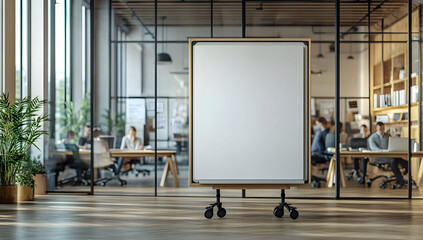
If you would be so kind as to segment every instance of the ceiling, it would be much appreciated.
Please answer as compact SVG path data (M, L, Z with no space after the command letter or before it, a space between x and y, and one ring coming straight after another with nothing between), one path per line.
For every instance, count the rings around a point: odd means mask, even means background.
M333 26L335 17L334 10L334 1L324 0L299 0L295 1L291 0L269 1L252 1L250 0L246 2L246 20L247 26ZM211 19L211 5L210 1L202 0L188 0L184 1L166 0L158 0L158 23L161 24L160 17L166 15L166 26L210 26ZM111 2L116 14L128 25L141 25L140 21L149 26L153 26L155 21L154 6L154 0L115 0ZM213 24L216 26L237 26L241 25L242 19L242 2L239 0L215 0L213 3ZM367 0L341 0L340 12L341 26L367 26L367 21L368 5ZM402 17L400 12L405 13L407 9L407 1L401 0L392 1L374 0L371 5L371 24L380 23L381 19Z

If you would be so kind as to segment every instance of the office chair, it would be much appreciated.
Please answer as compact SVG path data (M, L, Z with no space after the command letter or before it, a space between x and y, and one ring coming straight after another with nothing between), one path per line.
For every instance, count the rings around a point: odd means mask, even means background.
M360 148L365 149L367 148L367 138L351 138L349 146L350 151L358 151ZM357 181L360 183L364 183L364 177L366 177L359 174L359 170L353 169L351 172L346 174L346 178L347 180L351 180L355 174L356 176L357 174ZM353 161L357 163L355 164L358 164L358 158L354 158ZM362 161L368 161L368 158L362 158ZM357 167L360 168L360 166Z
M123 171L122 170L120 174L127 176L132 172L137 178L141 173L143 176L150 175L150 174L151 171L147 169L136 168L135 165L137 164L141 164L141 160L142 161L144 161L144 157L142 160L140 159L131 159L129 162L125 163L130 165L130 168L127 170Z
M333 133L327 133L325 139L325 149L330 148L334 148L335 146L335 134ZM312 182L311 185L312 188L319 188L321 184L319 183L322 182L326 182L326 179L313 175L311 177ZM333 157L333 153L325 152L325 154L323 155L321 160L326 163L328 163L331 159ZM319 170L322 174L329 169L327 168L329 167L322 167L324 168L320 168ZM312 165L316 165L320 163L313 163L312 161Z
M115 180L119 182L121 186L125 185L128 183L124 180L120 179L121 178L117 175L115 173L116 166L111 157L109 148L107 144L107 142L100 140L94 140L94 169L98 171L100 169L107 169L111 172L113 176L99 179L95 180L95 184L100 184L104 186L110 181Z
M67 161L66 159L65 165L67 165L72 169L76 170L76 175L71 177L66 178L62 180L58 181L58 185L61 186L70 183L74 186L81 184L87 186L89 185L87 180L82 176L83 171L85 176L88 168L87 164L80 159L79 152L79 147L75 144L64 144L66 150L72 151L72 156L67 156Z
M371 187L372 183L376 180L380 178L384 178L385 180L380 183L379 187L383 189L387 188L389 183L397 180L396 178L391 175L389 177L385 174L380 174L382 175L378 175L372 178L369 178L366 183L368 187ZM372 166L376 167L386 173L392 172L392 171L388 163L384 164L376 163L369 161L368 163ZM391 185L391 188L394 189L397 187L395 185Z

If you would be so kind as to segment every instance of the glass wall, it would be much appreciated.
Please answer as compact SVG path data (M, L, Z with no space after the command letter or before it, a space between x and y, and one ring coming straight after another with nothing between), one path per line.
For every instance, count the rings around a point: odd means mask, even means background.
M55 154L48 159L47 166L49 191L63 191L90 192L91 175L95 179L102 176L100 171L91 172L91 166L92 130L95 126L91 126L91 105L90 48L91 44L90 27L90 7L89 2L82 0L59 0L49 2L49 38L50 74L49 94L53 100L50 103L50 146L55 149Z
M58 153L54 160L57 167L53 190L87 191L88 179L114 178L103 188L96 188L96 192L112 194L154 194L171 196L186 194L213 195L211 188L188 188L189 116L189 70L188 41L189 37L242 37L242 2L174 2L158 1L157 16L152 1L95 1L94 31L91 31L91 9L88 1L56 0L50 4L50 88L52 99L53 133L52 137ZM355 147L355 142L376 132L376 122L384 122L386 134L399 137L415 139L419 146L421 135L421 123L418 87L420 83L419 69L420 59L419 25L420 21L414 20L413 64L410 91L407 76L407 18L402 15L396 22L389 17L391 8L378 7L378 1L371 4L371 35L367 33L368 18L362 15L368 7L367 2L341 2L340 93L340 122L341 164L341 179L334 178L333 152L335 148L335 88L334 11L333 4L323 3L311 6L287 5L277 2L247 1L245 7L245 37L311 38L311 110L313 130L317 130L314 124L319 117L324 117L328 134L327 158L322 162L312 162L313 185L290 189L289 197L335 197L336 182L340 184L341 197L408 197L407 188L398 188L393 176L392 165L378 162L373 157L351 154L369 146ZM113 164L91 172L85 168L72 168L71 160L77 158L86 163L91 163L88 151L78 157L65 149L71 129L76 135L69 141L80 146L79 138L84 136L85 125L90 125L92 116L94 123L90 128L101 132L101 140L107 143ZM17 96L25 96L29 67L25 58L25 24L28 20L24 16L26 0L16 2L23 5L16 17L23 30L16 33L21 48L17 48L16 75ZM129 139L139 139L142 147L151 152L142 156L116 155L115 149L130 148L124 144ZM420 157L411 159L411 173L414 180L420 179ZM279 196L278 191L248 190L247 196ZM223 196L241 196L241 190L223 192ZM404 166L399 164L405 182L409 178ZM395 7L402 13L407 5L399 2ZM302 18L295 22L291 21L293 11ZM386 154L387 158L403 158L408 165L407 158ZM310 14L314 8L324 9L320 12ZM420 19L417 9L412 18ZM353 12L353 8L361 10L360 14ZM408 96L410 96L410 112L408 108ZM414 194L419 195L419 190L415 187ZM157 149L157 162L153 157ZM90 62L95 58L94 69ZM91 70L96 76L91 80ZM72 181L65 183L68 175ZM411 123L409 135L408 118ZM368 38L372 41L369 49ZM96 46L90 45L92 39ZM91 47L95 48L93 57Z

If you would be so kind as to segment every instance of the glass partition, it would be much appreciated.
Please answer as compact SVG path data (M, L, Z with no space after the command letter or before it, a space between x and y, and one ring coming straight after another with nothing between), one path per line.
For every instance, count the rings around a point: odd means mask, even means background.
M81 0L73 1L59 0L49 2L49 33L50 79L49 90L52 97L50 104L50 131L48 146L49 156L45 162L48 180L48 190L62 192L90 192L91 177L98 178L100 173L97 168L91 171L91 150L93 142L90 130L96 127L91 125L91 73L91 48L90 9L89 2Z

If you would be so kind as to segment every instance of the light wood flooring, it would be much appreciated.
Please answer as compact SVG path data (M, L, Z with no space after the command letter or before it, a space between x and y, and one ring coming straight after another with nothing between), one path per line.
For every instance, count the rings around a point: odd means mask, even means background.
M243 198L235 197L221 198L228 215L222 220L215 216L210 220L203 218L204 207L215 200L211 197L192 197L112 196L63 195L51 194L46 196L37 196L35 201L21 203L17 205L0 205L0 240L15 239L207 239L423 239L423 200L315 200L293 199L287 200L299 209L300 217L296 220L292 220L286 215L280 219L273 216L272 211L279 199L259 198ZM230 195L238 192L221 191Z

